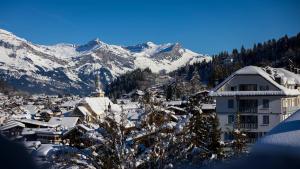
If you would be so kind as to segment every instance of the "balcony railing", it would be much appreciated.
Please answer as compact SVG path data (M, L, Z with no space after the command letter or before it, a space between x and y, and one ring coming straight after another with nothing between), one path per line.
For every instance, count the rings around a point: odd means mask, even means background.
M300 109L300 106L295 106L291 107L282 107L283 113L286 114L290 114L295 112Z
M258 123L240 123L239 126L241 129L257 129L258 127Z
M242 113L257 113L258 111L257 107L239 107L239 112Z

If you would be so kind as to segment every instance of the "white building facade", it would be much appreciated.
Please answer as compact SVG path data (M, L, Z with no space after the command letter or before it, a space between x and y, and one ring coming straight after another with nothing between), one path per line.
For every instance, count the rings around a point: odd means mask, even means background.
M217 112L222 132L222 140L232 140L232 133L233 129L240 129L246 133L250 143L254 142L279 123L288 117L300 108L300 75L293 73L281 68L274 68L268 67L264 68L253 66L247 66L235 72L213 89L213 90L209 95L216 98L216 112Z

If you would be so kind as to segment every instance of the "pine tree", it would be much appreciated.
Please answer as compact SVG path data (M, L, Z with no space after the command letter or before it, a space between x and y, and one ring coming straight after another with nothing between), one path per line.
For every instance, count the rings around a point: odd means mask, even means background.
M210 137L210 141L208 147L212 152L214 154L216 154L219 159L223 158L224 156L223 149L223 145L221 143L221 129L219 127L219 120L216 113L215 113L210 117L211 121L211 126Z
M168 85L166 91L166 100L168 100L168 101L173 99L174 91L173 92L173 87L170 85Z
M198 71L196 69L193 73L193 75L191 79L191 86L192 84L191 88L192 86L191 91L191 93L195 93L199 91L201 89L201 85L200 84L201 78Z
M190 98L189 103L188 110L192 115L189 125L190 127L189 129L191 142L190 143L194 150L198 151L199 149L201 153L197 153L197 160L202 160L208 158L209 153L207 141L209 140L209 124L207 120L203 115L203 113L200 107L200 102L201 101L196 98Z
M235 156L239 156L243 154L246 150L246 141L247 137L245 133L240 129L240 114L241 113L237 112L236 118L233 131L232 130L233 137L234 139L232 143L232 147L234 155Z

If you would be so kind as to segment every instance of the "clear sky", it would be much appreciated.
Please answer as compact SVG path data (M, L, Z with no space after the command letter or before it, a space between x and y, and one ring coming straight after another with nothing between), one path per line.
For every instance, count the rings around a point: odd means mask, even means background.
M132 45L148 41L158 43L179 42L185 47L197 52L207 54L215 54L224 50L230 51L234 48L240 48L241 44L250 47L256 42L261 42L272 38L276 38L286 35L296 35L300 30L300 0L229 0L129 0L125 1L109 0L105 1L97 0L25 0L0 0L0 28L13 32L17 35L35 43L44 44L53 44L61 42L82 44L97 37L101 40L107 43L121 45Z

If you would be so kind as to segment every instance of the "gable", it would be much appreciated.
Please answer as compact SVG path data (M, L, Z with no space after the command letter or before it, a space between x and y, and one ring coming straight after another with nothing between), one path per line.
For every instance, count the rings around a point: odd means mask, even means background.
M230 78L225 80L224 83L222 81L222 85L218 86L220 87L214 90L217 92L222 91L231 91L231 87L235 87L234 86L238 88L240 85L249 84L256 84L257 86L258 91L262 85L262 87L267 86L268 86L269 90L272 91L280 91L280 89L272 83L266 79L262 76L258 74L250 74L248 75L244 74L242 75L235 75Z

